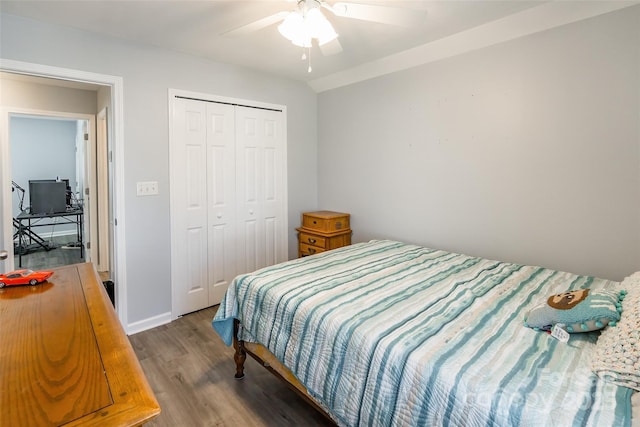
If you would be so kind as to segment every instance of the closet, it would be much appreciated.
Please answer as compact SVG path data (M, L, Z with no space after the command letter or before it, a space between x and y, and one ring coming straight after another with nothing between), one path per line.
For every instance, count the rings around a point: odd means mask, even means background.
M252 105L231 100L217 101L170 94L171 124L170 157L172 287L172 318L219 303L234 276L287 260L286 176L286 112L283 107Z

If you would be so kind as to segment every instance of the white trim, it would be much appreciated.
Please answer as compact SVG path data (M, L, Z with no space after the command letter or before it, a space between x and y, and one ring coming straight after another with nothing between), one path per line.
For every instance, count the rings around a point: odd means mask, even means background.
M285 240L282 244L283 250L282 259L281 263L289 259L288 243L289 237L289 232L288 213L289 209L288 198L289 191L288 190L288 135L287 131L288 127L287 118L288 116L287 107L282 105L283 119L282 128L284 141L283 158L283 165L285 165L283 173L283 185L286 190L283 196L284 209L283 210L283 218L284 222L283 226L286 231L283 236Z
M640 1L551 1L509 16L431 42L423 45L314 80L308 82L309 86L318 93L436 61L550 29L639 4Z
M192 92L179 91L169 88L168 91L168 117L169 161L169 181L170 203L170 261L171 271L170 275L171 307L171 312L169 313L170 321L175 319L174 313L176 312L176 295L177 291L174 285L179 278L175 266L175 261L179 255L175 244L176 238L176 219L178 215L178 209L173 202L175 195L181 190L176 187L176 183L171 179L172 173L178 166L172 155L172 150L174 139L173 135L174 129L174 119L175 101L176 95L190 93Z
M67 112L52 111L8 106L2 106L2 109L11 114L16 114L24 117L35 118L69 119L74 120L88 121L95 120L95 116L91 114Z
M162 325L170 323L172 320L171 312L167 312L162 314L138 321L128 325L127 330L127 335L131 335L151 329Z
M96 211L97 215L96 226L97 235L92 248L94 256L93 260L98 272L108 271L110 265L109 258L109 243L111 239L109 225L109 195L107 190L109 183L108 173L109 169L108 150L108 135L107 106L97 113L95 126L95 139L96 185L93 198L96 202Z
M62 230L60 231L46 232L46 237L57 238L55 237L72 236L76 236L77 232L74 230Z
M121 323L126 331L128 314L127 309L126 254L125 209L124 139L123 84L122 77L75 70L0 58L0 70L5 71L71 81L76 81L111 86L111 107L113 112L114 146L114 192L115 196L112 213L118 224L115 228L115 235L116 255L114 277L117 286L116 297L116 310ZM3 182L7 182L7 173L3 167ZM4 149L2 153L3 161L8 158ZM3 124L2 129L3 134L8 132ZM6 214L6 208L2 214Z
M198 92L169 88L168 91L169 101L172 101L176 97L192 98L198 100L216 102L253 107L286 111L286 106L278 104L267 103L251 100L221 96Z
M3 229L3 241L0 241L0 250L7 250L8 256L4 262L6 266L6 271L11 271L15 268L13 244L4 249L4 241L9 241L9 236L13 236L13 222L8 218L13 218L12 205L12 192L3 190L0 194L2 198L2 208L0 225ZM10 160L9 128L9 114L3 107L0 111L0 184L6 189L12 180L9 164Z

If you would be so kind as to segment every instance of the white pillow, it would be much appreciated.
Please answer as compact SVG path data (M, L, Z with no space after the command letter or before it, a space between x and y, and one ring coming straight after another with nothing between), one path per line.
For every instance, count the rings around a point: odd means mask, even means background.
M601 378L620 386L628 387L635 390L640 391L640 272L636 272L622 281L620 288L626 291L626 295L622 302L622 312L621 317L616 327L610 327L603 330L597 341L595 353L592 363L592 370Z

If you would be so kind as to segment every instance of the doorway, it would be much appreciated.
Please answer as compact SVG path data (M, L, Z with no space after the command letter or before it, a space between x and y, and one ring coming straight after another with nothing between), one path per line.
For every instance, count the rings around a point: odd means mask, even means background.
M9 140L11 156L12 186L13 198L12 202L14 250L14 268L27 268L33 270L47 270L57 267L87 261L94 261L93 251L88 251L86 246L91 240L93 225L91 221L96 215L91 209L90 199L85 198L85 189L93 186L95 170L91 160L95 150L95 120L93 115L52 113L45 114L9 113Z
M107 250L112 254L109 268L110 276L116 284L115 307L122 325L127 331L127 297L125 241L124 200L124 169L123 104L123 81L121 77L113 76L10 60L0 59L0 72L6 72L27 78L33 77L46 79L54 86L66 87L81 84L98 86L98 96L107 97L105 103L110 112L107 127L110 132L108 138L109 162L107 166L109 186L107 198L110 202L108 207L109 215L108 226L112 244ZM13 243L12 204L9 135L8 127L9 113L16 110L12 106L3 103L0 113L0 207L1 216L0 239L0 249L9 252L7 259L0 262L0 271L13 269ZM51 99L37 99L41 101L51 101Z

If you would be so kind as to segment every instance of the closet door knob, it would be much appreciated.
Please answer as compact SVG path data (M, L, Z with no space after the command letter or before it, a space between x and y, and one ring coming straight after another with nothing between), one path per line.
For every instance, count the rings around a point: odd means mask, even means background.
M219 212L218 214L217 212L217 218L220 219L221 219L223 215L221 215L223 214Z
M252 215L254 215L254 211L253 210L249 210L249 214Z

